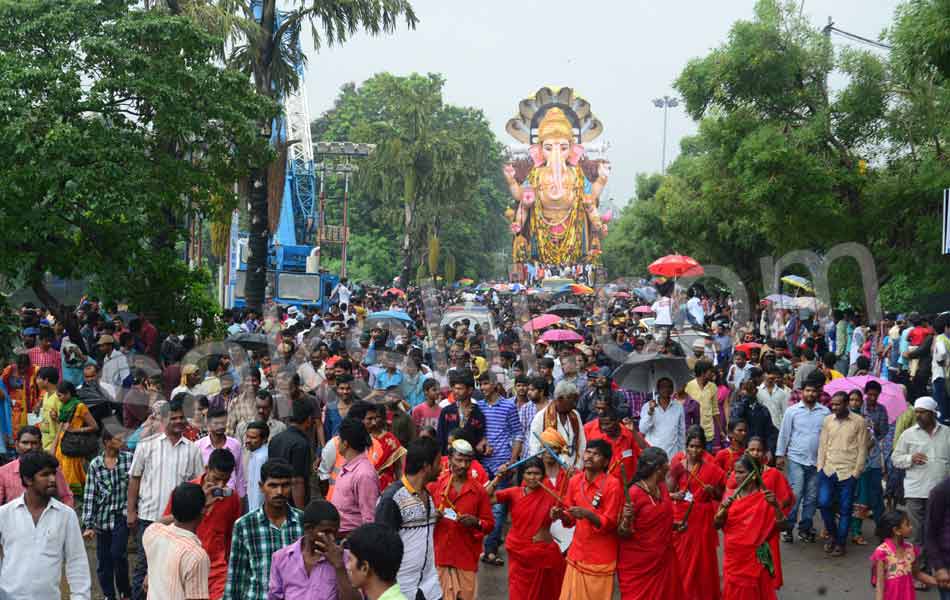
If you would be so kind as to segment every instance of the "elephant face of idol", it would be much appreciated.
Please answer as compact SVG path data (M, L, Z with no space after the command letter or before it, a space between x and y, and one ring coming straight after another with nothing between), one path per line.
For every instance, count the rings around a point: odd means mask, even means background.
M544 162L550 169L550 173L551 177L549 186L545 191L547 196L555 200L562 198L565 192L564 181L564 175L567 165L567 159L570 154L571 146L570 140L563 138L554 138L545 140L541 144L541 152L544 158Z

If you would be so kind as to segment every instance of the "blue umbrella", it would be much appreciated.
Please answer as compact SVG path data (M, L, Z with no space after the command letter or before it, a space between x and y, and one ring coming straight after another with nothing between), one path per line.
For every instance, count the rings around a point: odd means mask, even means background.
M388 324L411 324L415 321L406 313L401 311L388 310L390 311L382 311L371 313L367 317L367 322L382 322Z
M633 292L638 296L649 302L655 301L658 295L657 290L652 287L645 287L640 287L634 288Z

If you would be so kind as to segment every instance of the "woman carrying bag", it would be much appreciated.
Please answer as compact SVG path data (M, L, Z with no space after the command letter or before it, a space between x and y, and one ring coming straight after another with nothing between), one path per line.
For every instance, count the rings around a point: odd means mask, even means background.
M76 388L71 382L61 381L56 389L62 404L57 414L50 416L60 425L52 450L58 460L67 483L74 494L81 495L86 479L85 462L97 453L99 448L98 425L85 404L80 401L76 394Z

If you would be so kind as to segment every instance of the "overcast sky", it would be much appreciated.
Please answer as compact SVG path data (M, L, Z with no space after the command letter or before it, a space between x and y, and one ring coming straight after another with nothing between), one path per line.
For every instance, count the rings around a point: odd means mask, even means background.
M359 83L383 70L396 74L437 72L446 76L445 101L483 109L499 139L505 144L516 143L503 129L507 120L515 114L519 100L535 92L540 86L571 86L589 101L593 112L604 123L605 133L598 141L609 142L613 174L604 199L611 198L621 207L633 194L636 173L660 171L663 124L662 112L650 100L672 92L672 83L689 59L702 56L723 43L733 22L752 17L754 0L719 0L712 2L677 0L484 0L473 2L458 0L411 0L420 22L414 31L401 27L395 34L374 38L360 34L341 47L326 48L317 55L308 40L305 47L309 58L307 89L313 119L331 107L341 85L351 81ZM875 39L891 20L897 0L804 0L804 13L819 27L831 16L840 29ZM680 108L670 109L667 151L668 163L678 151L678 139L695 132L695 125ZM836 46L846 43L835 37Z

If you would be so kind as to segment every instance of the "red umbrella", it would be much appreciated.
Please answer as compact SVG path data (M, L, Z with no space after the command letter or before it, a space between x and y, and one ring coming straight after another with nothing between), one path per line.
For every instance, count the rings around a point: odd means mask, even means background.
M655 261L649 265L648 270L651 274L656 275L675 278L685 276L693 277L703 275L704 272L702 266L694 259L688 256L680 255L667 255Z
M740 351L744 352L748 356L751 352L751 350L756 349L762 349L762 344L754 342L745 342L747 343L738 344L735 348L736 351Z
M539 340L547 343L556 342L579 342L585 340L582 336L572 331L563 329L554 329L546 332L541 336Z
M385 291L383 295L386 296L386 295L390 295L405 296L405 292L397 288L390 288Z
M615 299L616 298L629 298L632 296L627 292L623 291L619 291L614 294Z

